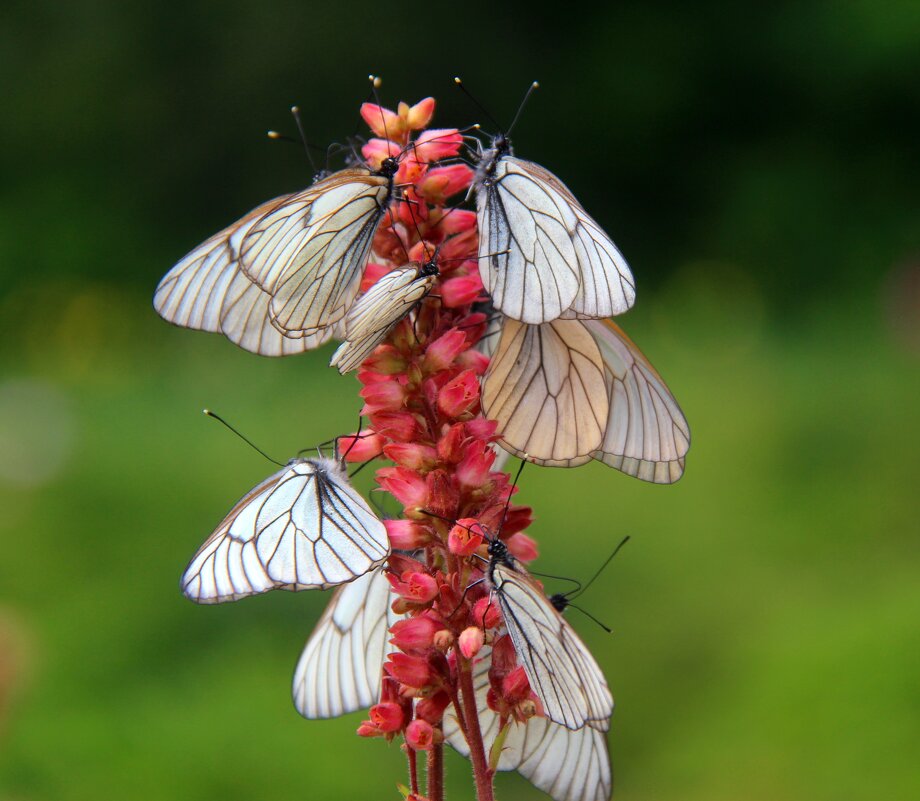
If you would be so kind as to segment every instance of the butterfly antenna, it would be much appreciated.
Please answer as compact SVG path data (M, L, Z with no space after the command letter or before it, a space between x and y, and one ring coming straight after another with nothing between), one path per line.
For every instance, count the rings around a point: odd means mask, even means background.
M591 585L600 575L620 550L629 540L631 536L627 535L620 542L613 551L590 579L582 586L570 593L565 594L567 599L577 597L587 590Z
M511 131L515 126L527 102L534 90L539 89L539 83L535 80L527 90L520 104L517 112L511 124L506 133L506 136L510 135Z
M612 629L584 609L574 604L569 603L566 605L579 611L602 628L608 633L612 633Z
M454 80L455 85L460 89L489 120L494 125L497 130L502 131L501 126L482 104L468 91L462 81L459 77L455 77Z
M509 510L511 499L526 462L526 458L521 460L519 467L511 486L509 492L502 518L501 523L498 530L499 534L502 532L507 516Z
M377 106L380 111L381 120L385 138L389 144L390 142L385 116L383 113L383 109L377 90L382 85L382 80L379 76L369 75L369 79L371 82L371 91ZM388 156L389 154L389 145L388 146Z
M312 155L310 151L310 146L306 137L302 121L299 107L295 105L291 107L291 113L293 117L301 139L305 153L315 175L318 172Z
M216 420L222 424L265 458L277 465L284 467L285 464L273 458L256 445L233 426L220 416L208 409L203 409L203 414Z

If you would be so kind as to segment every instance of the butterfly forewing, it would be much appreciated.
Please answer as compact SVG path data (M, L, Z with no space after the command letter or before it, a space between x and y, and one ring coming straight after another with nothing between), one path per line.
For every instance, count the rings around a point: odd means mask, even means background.
M387 631L399 617L390 608L390 586L382 570L374 570L337 590L309 639L296 667L293 684L294 703L299 713L307 718L330 718L368 707L379 699L382 667L389 648Z
M525 571L510 560L492 558L489 568L489 579L520 663L527 674L532 689L541 701L547 718L569 729L579 729L585 725L606 731L613 711L613 701L602 672L596 661L574 630L552 605L541 589Z
M603 441L593 456L597 459L630 475L656 483L672 483L681 477L690 443L689 426L678 404L660 375L620 327L610 320L586 322L599 346L603 357L609 388L609 416Z
M297 459L257 486L239 501L191 561L182 579L183 592L198 603L214 603L233 600L274 589L297 590L328 587L350 581L381 564L390 551L385 527L350 485L344 472L335 461L324 459Z
M509 157L498 159L492 175L477 190L478 223L480 232L480 274L485 290L489 293L496 308L508 317L534 324L557 319L573 303L579 288L575 248L569 230L577 224L574 216L549 187L533 179Z
M333 355L330 365L337 367L342 374L358 368L402 318L429 293L437 275L423 275L419 273L418 264L397 268L381 277L350 309L345 319L345 341Z
M611 791L611 774L606 735L604 731L588 726L574 731L542 717L533 717L524 724L510 722L510 729L505 737L497 767L499 771L515 770L557 801L608 801ZM481 650L473 667L473 680L480 727L487 751L500 732L500 717L487 706L491 652L487 645ZM443 728L446 741L462 755L469 757L469 747L453 715L449 713L445 715Z
M498 430L502 435L502 446L517 455L548 466L571 466L586 463L602 441L609 409L608 394L601 355L597 345L582 323L576 320L559 320L536 327L508 319L503 322L501 337L483 380L482 405L484 416L498 421Z

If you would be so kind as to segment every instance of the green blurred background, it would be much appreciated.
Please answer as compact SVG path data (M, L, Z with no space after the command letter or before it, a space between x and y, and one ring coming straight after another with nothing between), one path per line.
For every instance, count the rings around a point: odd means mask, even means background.
M369 71L384 75L384 101L438 96L437 125L463 125L482 118L449 81L457 73L502 122L510 119L529 80L543 84L515 130L516 150L558 172L621 245L638 279L639 302L623 323L666 377L692 424L693 443L684 480L672 487L649 486L602 467L525 470L521 499L535 505L542 569L584 578L625 533L634 539L582 601L615 630L611 637L575 612L571 619L600 656L618 703L611 734L618 798L639 801L920 798L920 603L917 480L920 307L920 7L916 2L616 3L595 12L573 6L262 2L7 2L0 11L0 165L0 795L4 801L314 798L394 798L404 765L397 748L353 736L361 715L331 722L303 722L292 708L288 684L299 649L327 599L322 593L278 593L216 608L198 608L180 597L176 581L188 558L234 500L272 468L199 411L205 404L220 411L269 451L283 456L354 426L357 384L325 368L328 351L280 360L259 359L217 337L171 328L152 313L150 298L160 276L192 246L264 199L306 185L311 175L299 148L265 140L265 129L294 130L286 108L299 102L310 138L322 144L354 133ZM450 799L472 798L467 767L450 754ZM541 795L517 776L500 777L500 799Z

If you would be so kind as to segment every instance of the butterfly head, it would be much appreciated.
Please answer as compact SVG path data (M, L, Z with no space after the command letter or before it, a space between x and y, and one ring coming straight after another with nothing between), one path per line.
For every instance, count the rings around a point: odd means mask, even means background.
M494 158L500 158L504 156L513 154L510 138L505 133L500 133L492 138L491 147L495 154Z
M440 274L440 271L437 262L437 252L430 259L422 264L419 269L419 277L423 277L436 276Z
M389 156L382 161L378 171L377 169L378 174L387 178L391 178L395 176L399 169L399 161L397 157Z

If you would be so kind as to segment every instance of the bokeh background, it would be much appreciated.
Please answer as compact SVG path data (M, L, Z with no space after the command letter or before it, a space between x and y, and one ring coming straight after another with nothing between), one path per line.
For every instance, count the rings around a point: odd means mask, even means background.
M404 763L397 748L353 736L361 715L330 722L303 722L291 707L289 681L298 652L327 599L322 593L279 593L217 608L198 608L180 597L176 580L189 557L235 499L273 468L198 410L215 407L270 452L283 456L354 426L357 383L326 368L328 351L271 361L242 352L220 337L173 329L155 316L149 302L158 278L192 246L264 199L305 186L312 174L299 148L265 139L268 127L294 132L287 107L300 103L310 139L323 145L356 132L369 71L384 75L384 101L438 96L440 125L486 121L450 83L456 73L505 125L532 78L543 84L515 129L516 150L558 172L617 241L634 267L640 298L623 323L665 376L687 414L694 435L685 478L673 487L648 486L603 467L525 470L521 498L535 505L543 570L585 578L625 533L634 538L582 602L615 630L611 637L573 611L572 620L601 658L618 703L611 734L617 797L625 801L906 799L920 797L920 596L917 503L920 376L920 6L910 0L745 4L624 1L593 10L576 6L340 3L7 0L0 11L0 275L0 797L5 801L200 801L268 798L395 798ZM472 798L466 765L450 754L449 798ZM500 799L541 796L517 776L502 776Z

